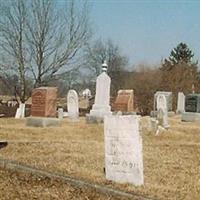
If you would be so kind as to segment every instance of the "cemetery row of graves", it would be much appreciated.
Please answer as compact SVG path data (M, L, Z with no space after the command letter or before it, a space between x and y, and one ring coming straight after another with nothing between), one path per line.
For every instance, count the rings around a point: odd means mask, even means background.
M107 67L104 62L101 74L97 77L96 84L96 90L94 103L88 113L83 117L79 117L79 98L76 90L69 90L67 97L67 113L61 107L57 109L57 88L53 87L42 87L34 89L32 93L31 115L25 118L25 104L20 104L15 116L16 120L9 118L2 118L0 137L7 142L8 145L0 150L3 158L17 161L40 169L44 169L53 173L58 172L105 186L130 193L157 199L199 199L200 177L200 139L199 135L200 127L200 94L190 94L185 97L181 91L178 95L177 110L172 111L172 92L161 91L157 91L154 96L154 109L149 116L142 117L135 112L134 105L134 97L133 90L127 89L119 90L112 110L110 104L110 90L111 80L106 71ZM89 101L91 94L87 88L83 95L86 101Z

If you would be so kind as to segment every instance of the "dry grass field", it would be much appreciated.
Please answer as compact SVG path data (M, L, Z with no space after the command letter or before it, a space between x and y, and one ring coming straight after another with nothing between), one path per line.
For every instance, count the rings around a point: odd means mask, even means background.
M37 199L46 200L51 200L55 199L64 200L87 200L91 199L106 200L112 200L117 199L108 195L100 194L92 190L84 188L81 189L73 187L68 184L58 181L47 178L30 175L19 173L2 170L0 168L0 178L1 182L0 187L0 200L11 200L15 199L26 200L33 200Z
M145 184L141 187L135 187L129 184L117 184L106 180L103 172L104 162L104 144L103 125L91 124L86 124L84 117L77 123L70 122L66 119L63 120L61 127L41 128L34 128L26 127L24 120L16 120L11 118L7 119L3 118L0 119L0 140L7 140L9 144L6 148L0 150L0 154L2 158L19 161L26 164L50 171L59 172L92 181L92 182L106 185L126 191L135 193L153 198L162 199L169 199L200 200L200 123L191 123L181 122L179 117L170 118L171 129L166 132L156 136L152 133L142 132L143 141L144 171ZM9 173L1 171L0 176L2 182L7 181L3 178L5 173L9 177ZM4 183L4 187L0 187L0 197L3 189L7 186ZM50 193L55 191L50 189Z

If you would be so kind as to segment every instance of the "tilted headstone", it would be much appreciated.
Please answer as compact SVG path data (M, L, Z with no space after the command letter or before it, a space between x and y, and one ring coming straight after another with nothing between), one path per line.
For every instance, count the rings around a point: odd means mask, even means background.
M57 111L57 104L56 106L57 100L57 88L55 87L41 87L34 89L32 93L32 101L31 112L31 116L40 117L56 117Z
M26 117L25 116L25 104L24 103L20 103L19 108L18 107L15 115L16 120L17 119Z
M183 92L179 92L178 94L177 107L177 111L175 112L179 113L183 113L185 110L185 96Z
M119 90L118 93L116 100L114 104L114 110L116 111L129 112L133 112L134 110L133 94L133 90Z
M144 184L143 169L142 141L142 139L139 130L139 117L135 115L113 115L109 116L105 116L104 123L105 148L105 159L106 179L122 183L131 183L135 185L140 185Z
M156 103L157 97L157 96L161 94L165 96L167 101L167 107L168 111L172 111L172 92L158 91L154 94L154 102ZM156 110L158 110L158 108L157 103L156 106Z
M157 105L157 106L158 111L157 118L160 123L160 125L161 125L165 128L169 128L168 119L168 108L166 96L163 94L159 94L157 97L156 101Z
M110 115L111 113L111 108L109 104L110 104L110 88L111 80L109 76L108 76L106 72L102 72L97 78L96 84L96 88L95 101L94 105L92 106L92 110L90 110L90 115L91 117L95 117L101 119L103 119L105 115Z
M74 90L69 90L67 97L67 102L68 116L70 119L74 119L74 120L78 119L79 115L79 109L78 96L77 92Z

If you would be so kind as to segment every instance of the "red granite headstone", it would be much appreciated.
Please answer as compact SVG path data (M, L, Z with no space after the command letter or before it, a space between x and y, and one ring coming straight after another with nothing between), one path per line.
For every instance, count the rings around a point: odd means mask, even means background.
M56 103L57 99L57 88L55 87L39 87L41 88L37 88L32 91L32 99L31 114L32 116L41 117L56 117L56 111L57 107Z
M134 111L133 93L133 90L119 90L118 93L118 95L114 104L114 109L115 111L130 112Z

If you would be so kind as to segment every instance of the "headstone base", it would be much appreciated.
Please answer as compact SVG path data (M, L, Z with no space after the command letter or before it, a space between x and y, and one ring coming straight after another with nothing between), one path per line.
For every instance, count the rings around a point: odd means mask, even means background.
M124 112L120 111L116 111L111 114L116 115L137 115L137 113L132 111L133 112Z
M63 118L69 117L68 116L68 112L63 112Z
M60 126L60 120L57 118L53 118L37 117L29 117L27 118L26 119L26 126L39 127L45 127L56 126Z
M92 110L90 110L90 114L91 116L95 116L103 119L105 115L110 115L112 114L111 109L111 107L109 106L105 106L93 105Z
M98 117L90 115L91 114L86 114L86 123L103 123L103 118Z
M73 122L79 122L79 117L68 117L68 121Z
M150 114L151 117L157 117L157 115L158 111L151 111ZM168 117L173 117L175 114L175 112L173 111L169 111L168 113Z
M182 112L181 120L187 122L191 122L200 121L200 113L188 112L184 112L183 114Z
M104 119L104 116L111 115L112 115L112 112L110 110L110 106L105 107L103 106L99 106L93 105L93 109L91 111L90 109L90 114L86 114L86 122L89 123L103 123Z
M176 115L180 115L184 113L184 111L177 110L176 113Z

